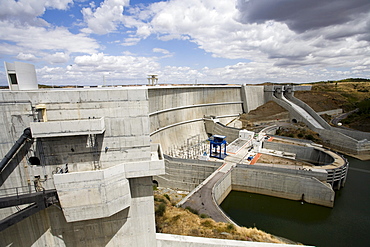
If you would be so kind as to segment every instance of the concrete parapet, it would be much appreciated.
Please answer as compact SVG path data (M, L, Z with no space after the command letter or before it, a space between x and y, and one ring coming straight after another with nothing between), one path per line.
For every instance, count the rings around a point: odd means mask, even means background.
M38 122L31 122L30 125L32 131L32 135L34 138L49 137L54 137L82 135L97 134L101 134L105 131L104 118L104 117L97 119L72 120L68 121L60 121Z
M292 175L297 176L309 178L313 178L313 177L321 181L326 181L327 179L328 174L326 170L313 168L311 169L289 169L285 167L274 166L273 164L259 164L257 165L251 166L251 167L247 165L238 165L237 167L243 168L244 167L248 167L249 169L260 170L262 171L267 169L272 172L283 173Z
M230 171L224 175L215 185L213 189L214 196L214 200L215 198L217 204L220 205L227 196L231 191L232 189L232 184L231 173Z
M244 241L231 240L221 239L208 238L187 236L167 234L156 233L157 247L216 247L227 247L225 246L232 247L283 247L296 246L298 245L284 244L279 244L258 242Z

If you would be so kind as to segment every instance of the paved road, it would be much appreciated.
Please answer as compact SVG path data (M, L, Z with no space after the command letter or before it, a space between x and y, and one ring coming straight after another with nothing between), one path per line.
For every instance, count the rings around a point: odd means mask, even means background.
M346 113L341 114L332 119L332 124L337 125L338 125L338 123L342 120L346 118L351 114L358 111L359 110L357 107L356 109Z
M206 214L208 215L217 222L229 222L225 216L221 213L218 207L214 202L212 196L212 189L217 181L222 177L225 173L219 171L219 172L214 175L205 185L191 196L182 206L184 208L188 206L194 209L198 210L199 214Z

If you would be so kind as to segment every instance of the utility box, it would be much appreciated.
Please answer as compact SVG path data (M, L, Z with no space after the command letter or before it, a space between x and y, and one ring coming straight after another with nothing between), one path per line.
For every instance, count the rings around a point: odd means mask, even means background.
M239 138L245 140L251 140L253 137L255 133L252 131L244 130L240 130L239 133Z
M219 159L223 159L227 156L226 149L227 142L226 141L226 136L218 135L213 135L210 139L209 137L210 145L210 157L214 157ZM223 153L222 151L223 149Z

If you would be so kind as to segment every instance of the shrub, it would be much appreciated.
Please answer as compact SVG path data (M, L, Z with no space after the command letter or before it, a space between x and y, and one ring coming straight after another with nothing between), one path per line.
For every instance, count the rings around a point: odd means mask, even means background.
M199 211L188 206L184 209L186 209L190 212L197 215L199 214Z
M155 211L155 214L158 216L163 216L166 210L166 204L162 202L162 203L159 204Z
M211 220L206 220L202 222L201 225L205 227L212 228L214 226Z
M310 134L309 134L304 137L308 140L314 141L316 139Z
M168 200L171 201L170 196L167 194L162 195Z
M229 223L228 222L226 229L228 229L226 230L230 232L231 231L235 230L235 226L233 224Z
M171 219L175 222L178 221L181 217L181 215L179 214L177 215L176 215Z
M209 215L203 213L198 216L201 218L210 218Z

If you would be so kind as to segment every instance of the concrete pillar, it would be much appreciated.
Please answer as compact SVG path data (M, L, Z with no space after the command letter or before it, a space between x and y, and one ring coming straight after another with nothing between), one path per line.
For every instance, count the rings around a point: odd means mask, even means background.
M155 225L154 208L154 202L152 182L152 177L141 177L139 178L135 178L129 179L131 194L131 204L129 210L129 217L132 223L129 232L128 240L126 240L132 244L126 246L138 247L149 246L155 247L156 245Z

